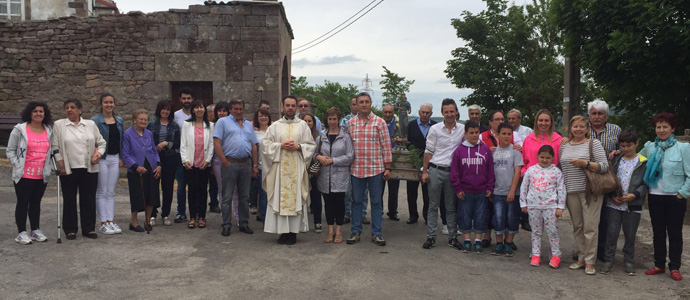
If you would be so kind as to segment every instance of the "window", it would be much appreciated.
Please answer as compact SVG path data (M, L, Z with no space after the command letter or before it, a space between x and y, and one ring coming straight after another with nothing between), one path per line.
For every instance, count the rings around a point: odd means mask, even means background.
M23 0L0 0L0 17L3 17L7 19L23 19L24 12L23 11Z

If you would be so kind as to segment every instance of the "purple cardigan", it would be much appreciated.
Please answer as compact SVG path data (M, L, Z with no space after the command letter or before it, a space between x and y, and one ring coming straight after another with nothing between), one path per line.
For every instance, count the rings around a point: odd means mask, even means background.
M472 147L468 142L463 141L456 149L453 154L451 165L450 180L457 194L461 192L470 193L483 193L487 191L493 192L495 179L494 175L493 158L492 152L488 146L480 142Z
M140 136L132 126L125 131L123 135L122 147L121 152L123 161L126 165L129 172L136 172L137 167L145 165L144 164L146 158L152 166L160 166L160 161L157 149L153 139L153 133L145 128L142 136Z

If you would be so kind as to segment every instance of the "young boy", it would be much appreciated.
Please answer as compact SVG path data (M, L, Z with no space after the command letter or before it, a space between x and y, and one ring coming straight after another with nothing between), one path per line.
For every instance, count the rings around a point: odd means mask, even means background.
M518 232L520 220L519 189L520 172L523 165L522 154L513 148L512 144L513 138L513 127L507 123L503 123L498 126L498 146L493 153L493 165L495 177L495 183L493 195L494 212L493 222L496 238L496 245L491 254L496 255L505 255L510 257L514 256L512 247L514 235ZM504 242L504 233L505 235L505 245Z
M625 266L624 271L629 275L635 275L634 265L634 247L636 234L641 216L642 207L649 189L643 180L646 168L647 158L635 152L638 145L638 140L635 132L630 130L623 130L619 137L619 143L622 153L612 159L611 164L620 179L623 192L622 196L618 193L607 195L605 211L608 222L604 259L605 265L599 272L605 274L611 272L618 239L622 226L625 241L623 249Z
M460 227L464 240L462 252L466 253L471 251L471 231L475 234L474 252L479 254L483 253L481 238L482 233L487 232L488 224L486 211L487 199L492 193L494 188L494 178L493 157L490 148L479 141L479 124L469 120L465 125L465 139L453 153L451 165L450 179L458 198L458 211L462 215Z

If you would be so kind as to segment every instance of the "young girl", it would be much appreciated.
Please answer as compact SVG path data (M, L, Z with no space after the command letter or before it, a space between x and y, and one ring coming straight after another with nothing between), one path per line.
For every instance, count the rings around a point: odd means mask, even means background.
M541 254L541 241L542 231L546 229L551 247L551 259L549 265L553 268L558 268L561 254L557 223L557 218L561 218L566 201L566 192L562 172L553 164L554 150L550 145L543 145L538 151L538 164L531 166L525 173L520 195L520 205L522 212L529 214L529 222L532 229L531 235L532 247L531 266L539 266Z

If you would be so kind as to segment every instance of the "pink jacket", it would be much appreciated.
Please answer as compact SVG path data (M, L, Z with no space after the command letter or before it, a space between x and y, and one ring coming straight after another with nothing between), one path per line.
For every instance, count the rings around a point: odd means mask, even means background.
M548 136L540 135L538 139L533 132L526 137L522 147L522 152L523 160L524 164L521 170L521 176L525 176L524 175L528 168L538 163L538 152L539 148L544 145L548 145L552 146L554 153L554 157L553 164L558 165L558 157L560 146L562 138L557 132L553 132L551 141L549 141Z

